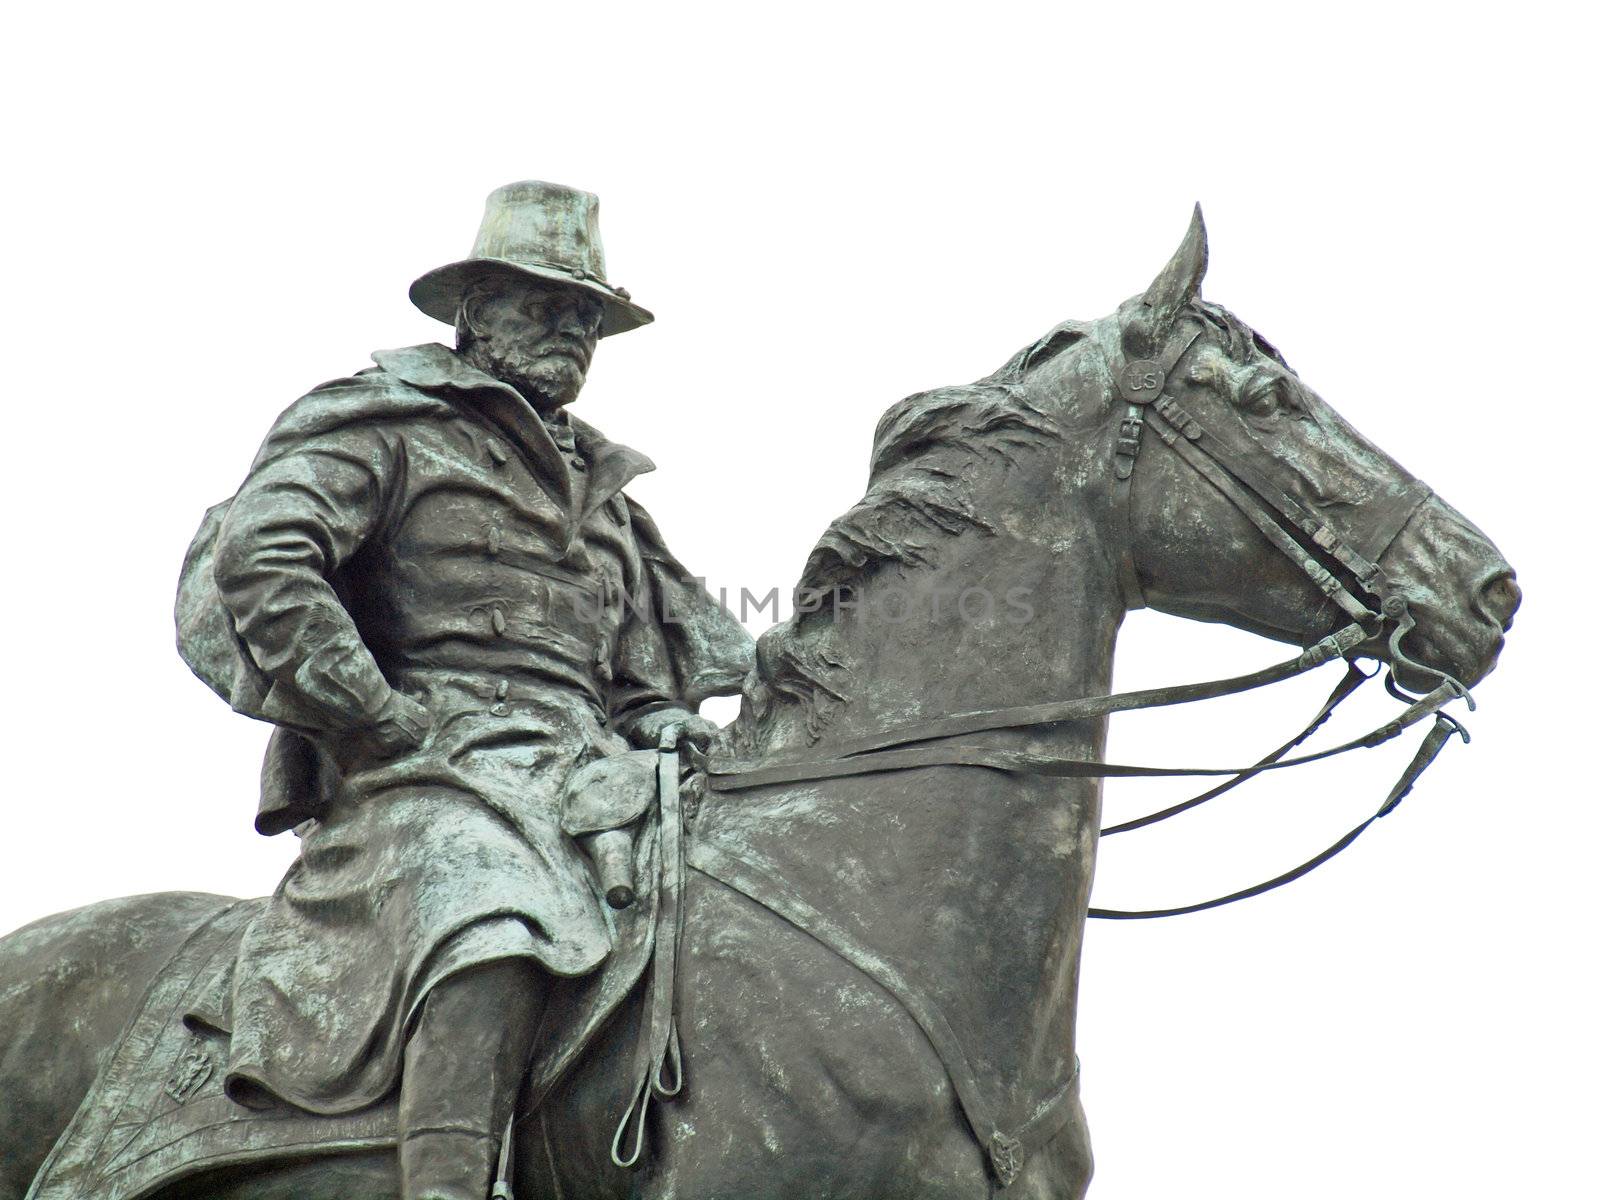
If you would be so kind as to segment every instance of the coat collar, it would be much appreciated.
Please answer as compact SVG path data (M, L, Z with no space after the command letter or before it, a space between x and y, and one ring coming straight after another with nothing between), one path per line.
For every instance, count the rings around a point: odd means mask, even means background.
M575 477L542 418L517 390L468 364L443 344L430 343L401 349L376 351L371 356L380 368L409 385L425 392L455 391L470 399L470 407L493 423L523 455L536 477L555 495L568 515L567 548L571 547L585 521L638 475L655 469L654 463L644 454L608 439L586 423L568 416L577 449L591 464L586 476Z

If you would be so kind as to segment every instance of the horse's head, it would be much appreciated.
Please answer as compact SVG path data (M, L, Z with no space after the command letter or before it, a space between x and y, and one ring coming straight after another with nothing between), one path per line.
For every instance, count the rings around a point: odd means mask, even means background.
M1220 621L1285 641L1307 643L1350 621L1354 601L1385 615L1362 650L1391 662L1401 685L1423 691L1435 685L1439 671L1470 686L1492 669L1521 596L1509 564L1483 533L1348 424L1291 370L1277 350L1226 310L1198 299L1208 253L1199 208L1182 246L1154 282L1100 329L1115 414L1110 431L1128 527L1129 559L1123 570L1130 602L1190 618Z

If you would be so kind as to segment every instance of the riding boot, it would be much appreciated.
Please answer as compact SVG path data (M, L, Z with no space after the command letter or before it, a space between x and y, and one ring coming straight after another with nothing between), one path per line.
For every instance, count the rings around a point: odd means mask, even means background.
M403 1200L485 1200L490 1190L501 1135L515 1103L545 996L545 980L535 964L526 959L509 959L474 968L446 979L431 990L405 1048L399 1100L400 1160Z

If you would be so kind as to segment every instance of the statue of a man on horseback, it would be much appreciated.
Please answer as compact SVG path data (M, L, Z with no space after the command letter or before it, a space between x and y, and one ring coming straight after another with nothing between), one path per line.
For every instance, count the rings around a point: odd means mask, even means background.
M1078 979L1086 920L1171 917L1267 894L1327 862L1398 805L1461 725L1446 711L1493 669L1522 595L1510 565L1484 533L1344 420L1254 328L1200 294L1209 252L1201 213L1151 285L1096 321L1063 320L979 380L906 396L879 420L865 495L827 527L804 564L797 595L834 596L751 640L667 551L649 517L619 490L649 462L567 415L599 338L651 319L604 278L590 195L530 182L494 194L473 257L419 279L413 300L457 329L457 342L375 354L376 367L313 390L279 418L236 497L208 513L185 566L177 613L185 660L237 709L274 723L257 828L301 833L301 856L270 899L162 893L62 913L0 939L0 1029L22 1030L0 1056L0 1200L396 1200L482 1200L500 1139L499 1197L710 1197L1082 1200L1094 1170L1077 1053ZM1386 743L1432 723L1370 817L1303 865L1214 899L1134 911L1090 907L1098 841L1186 813L1256 779ZM1345 674L1299 734L1243 766L1105 762L1108 718L1267 688L1344 660ZM1295 647L1285 660L1231 677L1112 691L1118 629L1139 606L1255 632ZM1101 822L1101 779L1176 776L1212 782L1195 797L1111 826ZM1383 663L1399 713L1358 736L1320 733L1369 673L1359 659ZM699 698L738 689L740 717L689 765L702 803L686 821L677 741L710 741ZM905 597L1029 597L1028 618Z
M303 851L269 904L245 933L233 985L227 1092L239 1104L287 1104L322 1115L354 1112L399 1087L400 1157L406 1198L480 1198L538 1026L548 978L586 975L607 959L612 940L591 867L559 824L563 784L577 766L655 741L669 724L701 741L715 728L692 711L704 695L737 690L752 649L747 636L667 551L649 517L620 490L652 463L569 415L599 340L653 319L605 277L592 194L529 181L493 193L472 257L423 275L410 292L417 306L456 327L456 349L434 344L373 354L377 366L316 388L279 417L236 497L210 512L187 562L178 606L184 657L241 711L277 724L264 771L260 832L298 829Z

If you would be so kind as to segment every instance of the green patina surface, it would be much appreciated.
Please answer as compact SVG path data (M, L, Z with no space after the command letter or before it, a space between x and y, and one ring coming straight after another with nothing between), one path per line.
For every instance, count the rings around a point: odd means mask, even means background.
M1344 624L1337 598L1182 451L1182 413L1245 475L1382 567L1412 626L1375 628L1358 652L1390 662L1404 687L1444 674L1471 685L1491 671L1519 596L1509 568L1485 536L1335 413L1253 329L1199 295L1208 255L1200 219L1150 287L1098 322L1064 321L981 381L904 398L879 423L867 494L827 528L803 566L801 585L822 598L754 643L701 589L624 488L650 461L569 414L599 340L652 319L607 277L592 195L530 182L495 192L472 256L418 280L416 303L456 327L456 343L376 353L373 366L307 393L276 422L235 498L209 512L184 570L177 615L185 660L236 709L277 726L263 776L261 831L298 830L302 852L280 888L207 951L228 970L139 1006L165 960L225 903L216 898L148 897L42 923L0 942L0 1024L18 1031L0 1069L0 1200L20 1197L66 1125L167 1131L162 1168L124 1194L142 1195L210 1153L212 1197L482 1197L500 1130L530 1058L546 1064L535 1111L515 1127L518 1196L1082 1196L1093 1168L1076 1087L1076 982L1099 826L1099 780L943 765L708 793L689 780L690 829L675 1007L689 1087L650 1119L651 1159L636 1176L610 1166L608 1142L631 1076L639 1005L622 1002L651 945L652 890L632 910L611 911L584 838L625 831L640 884L661 878L648 796L583 794L562 827L573 773L681 728L689 746L756 762L813 757L922 721L1106 693L1119 623L1138 604L1306 646ZM972 733L973 752L1096 760L1106 737L1104 716ZM139 1083L122 1050L108 1076L147 1113L113 1121L94 1080L134 1012L141 1037L172 1051ZM1172 440L1130 434L1129 390L1158 375ZM307 1139L326 1120L328 1157L261 1138L274 1113ZM744 703L726 732L694 715L705 696L739 690ZM621 767L583 771L590 788L641 786Z

